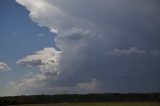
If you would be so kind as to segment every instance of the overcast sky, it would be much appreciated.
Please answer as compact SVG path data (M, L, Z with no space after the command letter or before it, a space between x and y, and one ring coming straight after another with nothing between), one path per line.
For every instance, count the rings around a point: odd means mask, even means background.
M26 94L24 95L45 94L61 94L66 92L71 93L101 93L103 92L108 93L117 92L121 93L136 92L160 92L160 86L159 82L160 78L160 16L160 4L159 0L141 0L137 1L133 0L0 0L0 61L0 96L13 95L19 95Z

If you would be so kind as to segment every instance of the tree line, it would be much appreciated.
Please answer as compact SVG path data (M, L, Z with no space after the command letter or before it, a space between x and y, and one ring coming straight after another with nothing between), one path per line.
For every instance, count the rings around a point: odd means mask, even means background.
M130 93L126 94L116 93L104 93L102 94L69 94L51 95L34 95L26 96L24 95L20 96L16 96L0 97L0 105L7 105L24 104L40 104L57 103L72 103L89 102L160 102L160 93Z

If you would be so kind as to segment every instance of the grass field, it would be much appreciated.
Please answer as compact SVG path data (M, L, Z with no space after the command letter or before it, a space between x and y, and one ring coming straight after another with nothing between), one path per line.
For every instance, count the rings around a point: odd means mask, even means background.
M70 103L56 104L37 104L23 105L13 105L16 106L160 106L160 103L154 103L144 102L146 103L140 102L141 103L137 102L113 102L111 103Z

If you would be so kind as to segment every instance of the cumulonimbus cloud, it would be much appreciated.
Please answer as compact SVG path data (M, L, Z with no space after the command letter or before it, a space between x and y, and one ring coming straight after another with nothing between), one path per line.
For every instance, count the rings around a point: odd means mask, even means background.
M16 2L22 5L27 8L28 11L30 11L30 15L29 15L32 20L33 21L37 23L41 26L44 26L49 28L51 32L55 33L58 35L55 41L57 45L55 45L65 53L61 54L61 58L63 58L64 59L60 59L59 51L53 48L45 48L44 50L38 51L36 52L32 55L27 56L17 61L16 63L22 66L31 67L37 67L41 69L39 70L47 70L47 72L36 75L29 79L27 78L23 78L26 80L20 81L20 84L14 83L14 85L20 85L15 88L20 89L25 88L21 85L34 85L32 84L39 81L39 76L43 77L41 80L41 82L49 80L53 74L47 74L48 70L52 70L58 72L66 70L65 67L70 68L71 68L74 62L76 57L79 59L82 56L77 54L80 50L80 49L86 46L86 42L85 40L96 35L96 30L95 26L88 21L84 20L84 19L72 16L68 14L62 9L57 6L51 1L47 0L48 1L42 0L37 0L33 1L29 0L16 0ZM59 70L53 68L57 68L58 64L59 65L61 66ZM33 81L28 81L28 80L32 80ZM58 63L61 62L60 64Z
M32 21L36 23L41 26L49 28L51 32L57 34L57 38L52 40L56 42L56 46L64 52L60 55L59 64L59 71L57 72L62 72L56 82L60 81L65 82L67 79L69 83L70 82L74 81L76 82L67 84L76 88L75 86L82 88L89 86L90 84L94 87L99 85L97 81L101 81L101 83L105 91L110 86L111 91L119 88L113 84L124 83L122 78L118 76L119 70L122 70L128 66L133 70L132 66L137 64L137 72L141 71L141 68L138 68L138 58L135 63L122 61L118 64L116 60L117 56L111 56L105 54L120 55L142 54L141 55L146 53L146 46L156 47L157 42L146 42L151 40L149 34L151 34L153 38L158 38L155 33L152 32L154 30L158 31L154 25L157 25L159 19L157 5L158 4L156 0L151 1L149 0L136 1L118 0L103 0L99 1L95 0L78 0L80 1L72 0L66 0L68 1L60 0L16 0L16 2L25 7L30 13L29 15ZM11 85L14 85L19 91L24 88L28 91L38 91L42 89L41 84L43 82L43 87L46 88L50 88L52 91L65 88L70 89L67 86L63 87L54 85L53 80L56 74L51 74L47 70L44 74L40 73L34 76L27 78L22 79L19 84L11 82ZM32 67L36 67L40 68L48 66L54 60L39 58L45 52L36 52L35 54L31 55L19 60L17 63L23 66ZM125 87L129 89L132 86L128 85L117 85L121 88ZM135 80L136 84L138 83L142 86L145 84ZM133 75L127 81L133 81ZM86 82L94 77L96 79ZM146 75L145 70L141 74ZM113 77L116 73L117 77L113 79ZM146 64L147 69L151 67ZM141 62L145 64L146 60L141 59L145 62ZM151 54L158 54L158 52L155 52ZM149 80L148 82L155 82L155 80L153 81ZM118 49L120 48L129 48L127 49ZM47 92L47 89L46 89L42 92ZM106 87L105 83L108 83L107 87ZM155 84L153 87L158 84L153 83L151 84ZM37 83L35 88L34 83ZM150 89L150 85L145 85L148 86ZM152 23L149 25L146 23ZM70 81L68 77L71 77ZM151 26L153 30L151 31ZM108 50L113 50L111 52ZM75 72L77 74L72 74ZM139 80L141 77L139 75ZM136 72L134 68L134 72ZM126 75L128 76L132 74ZM57 50L53 51L56 52ZM126 58L127 61L127 55Z

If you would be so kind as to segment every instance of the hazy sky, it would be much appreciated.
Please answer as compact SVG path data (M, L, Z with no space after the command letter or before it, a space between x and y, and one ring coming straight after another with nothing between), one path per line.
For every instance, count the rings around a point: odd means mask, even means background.
M67 92L70 93L79 93L104 92L108 93L115 92L120 92L124 93L131 92L160 92L160 86L159 82L160 78L160 16L160 4L159 0L141 0L137 1L133 0L0 0L0 61L0 96L10 95L35 94L59 94Z

